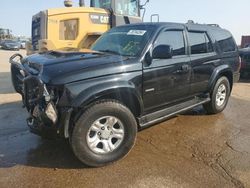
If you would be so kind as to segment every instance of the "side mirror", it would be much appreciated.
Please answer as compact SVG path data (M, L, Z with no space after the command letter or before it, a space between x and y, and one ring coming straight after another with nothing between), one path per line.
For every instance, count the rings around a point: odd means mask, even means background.
M153 49L152 58L155 59L168 59L172 58L173 54L173 51L171 46L169 45L160 45L158 46Z

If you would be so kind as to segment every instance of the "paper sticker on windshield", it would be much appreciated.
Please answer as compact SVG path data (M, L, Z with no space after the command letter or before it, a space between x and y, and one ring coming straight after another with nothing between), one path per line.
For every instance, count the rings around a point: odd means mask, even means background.
M144 30L131 30L126 34L129 35L133 35L142 36L148 31Z

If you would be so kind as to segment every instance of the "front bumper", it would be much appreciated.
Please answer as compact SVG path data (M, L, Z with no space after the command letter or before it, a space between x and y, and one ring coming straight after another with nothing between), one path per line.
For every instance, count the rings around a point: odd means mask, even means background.
M68 109L64 109L59 112L58 115L60 117L57 122L58 123L54 123L45 116L47 115L41 115L37 117L35 117L32 115L31 114L29 118L27 118L27 124L31 132L37 135L48 138L68 138L69 136L69 126L70 122L71 114L73 110L70 108Z
M54 128L56 127L46 126L44 122L41 122L36 119L33 118L35 117L29 117L27 120L27 124L31 133L33 133L42 137L50 138L54 138L57 137L58 133L56 128Z
M56 103L50 95L44 83L40 78L39 74L32 74L30 69L23 64L13 60L18 57L20 58L20 62L22 62L22 55L15 55L10 58L11 68L12 83L16 91L21 94L24 106L30 114L27 120L28 127L29 127L31 132L44 137L54 137L63 133L61 130L64 124L65 123L59 122L59 116L64 117L64 115L61 115L62 111L58 112L55 103Z
M58 118L59 114L53 101L49 100L50 101L46 101L45 97L46 98L45 94L46 86L42 84L43 83L39 81L40 85L38 84L39 85L34 84L35 80L32 76L31 78L27 78L24 82L24 86L23 101L24 104L31 116L27 119L27 123L29 127L31 132L41 136L44 137L56 137L59 133L59 129ZM40 94L36 97L37 96L30 93L34 91L34 87L38 87L39 89L38 88ZM31 79L32 84L30 87L29 79Z

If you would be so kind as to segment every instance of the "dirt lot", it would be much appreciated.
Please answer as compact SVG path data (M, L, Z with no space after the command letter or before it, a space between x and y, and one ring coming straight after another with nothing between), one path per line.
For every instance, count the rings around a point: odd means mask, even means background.
M174 118L143 131L139 132L135 146L128 156L124 159L110 166L99 168L88 168L84 166L75 158L66 142L61 140L54 141L48 140L43 140L29 132L25 120L27 115L25 109L22 108L21 99L19 95L14 93L11 85L9 69L8 58L15 52L10 52L0 50L0 187L105 187L221 187L250 187L250 84L246 81L236 84L227 108L223 113L216 115L206 115L202 108L197 108L192 111Z

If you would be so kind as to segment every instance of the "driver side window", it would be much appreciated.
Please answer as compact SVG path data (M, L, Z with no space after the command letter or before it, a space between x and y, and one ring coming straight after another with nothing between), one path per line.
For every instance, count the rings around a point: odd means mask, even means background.
M155 43L155 47L161 45L170 45L172 47L173 51L173 56L186 55L185 45L183 31L165 31L161 33L160 34L157 39Z

